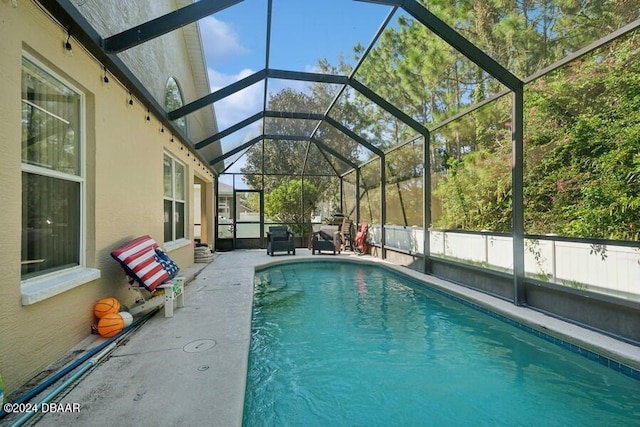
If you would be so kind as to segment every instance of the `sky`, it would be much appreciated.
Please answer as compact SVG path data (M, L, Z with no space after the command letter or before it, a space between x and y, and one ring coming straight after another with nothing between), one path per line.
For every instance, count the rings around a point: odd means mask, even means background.
M353 57L353 48L357 43L368 46L392 7L351 0L273 0L270 54L270 68L297 71L314 71L319 60L326 57L332 65L338 63L340 53L350 64L355 64ZM199 22L212 92L265 68L265 61L267 0L245 0ZM261 82L214 104L219 129L222 130L262 110L264 86ZM285 86L303 89L306 84L299 82L274 82L270 80L268 89L270 93L280 90Z

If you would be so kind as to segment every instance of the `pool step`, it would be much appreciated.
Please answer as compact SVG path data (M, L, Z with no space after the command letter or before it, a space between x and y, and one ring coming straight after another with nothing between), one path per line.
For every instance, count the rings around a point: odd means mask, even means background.
M287 286L297 289L301 290L302 289L302 285L295 270L291 269L287 269L283 271L281 271L281 275Z
M261 304L270 306L284 304L291 300L301 296L303 290L300 282L294 270L288 270L274 269L256 276L255 297Z

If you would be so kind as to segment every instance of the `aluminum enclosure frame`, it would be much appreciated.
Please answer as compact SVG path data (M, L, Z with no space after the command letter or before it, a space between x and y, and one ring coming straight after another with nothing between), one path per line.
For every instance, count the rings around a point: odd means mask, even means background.
M323 74L274 69L270 67L270 57L272 0L268 0L265 62L264 69L172 111L165 110L116 54L190 24L202 18L242 2L242 0L202 0L104 39L69 0L36 0L57 21L77 40L157 118L174 135L187 143L188 149L217 177L224 172L224 160L245 150L266 139L293 140L315 145L325 157L332 156L351 167L356 175L356 221L359 221L359 194L360 166L340 154L315 136L321 123L327 124L376 155L380 160L381 226L386 224L385 182L385 152L329 116L343 90L349 87L359 92L385 111L417 132L423 140L423 158L424 164L423 225L426 237L431 221L430 172L430 130L355 78L356 72L397 10L401 9L506 87L504 91L435 126L432 131L474 110L498 97L512 94L511 130L512 152L512 223L514 268L513 273L514 305L527 304L524 289L524 231L523 137L523 108L525 84L610 41L640 27L640 19L593 43L568 57L524 80L517 77L415 0L351 0L392 6L392 9L349 76ZM173 121L199 109L210 105L261 81L265 82L262 111L198 142L191 141ZM267 111L266 97L269 78L343 85L341 90L323 114ZM312 119L320 122L309 136L293 135L267 135L263 126L262 134L215 158L205 158L198 150L212 144L220 144L220 139L265 117L278 117L294 119ZM429 273L429 241L425 236L424 246L425 250L424 271ZM385 257L385 240L382 232L382 257ZM215 193L218 200L218 187L216 178Z

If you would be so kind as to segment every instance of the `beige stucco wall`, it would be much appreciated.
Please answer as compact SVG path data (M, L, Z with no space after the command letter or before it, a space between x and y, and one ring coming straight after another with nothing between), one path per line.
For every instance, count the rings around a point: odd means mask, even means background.
M190 193L195 177L211 188L213 177L177 139L172 143L170 133L161 131L161 126L157 119L146 120L147 110L136 99L133 106L128 105L129 93L113 77L109 84L104 84L102 67L72 37L73 55L68 55L62 47L68 34L32 2L20 1L15 8L11 1L0 0L0 93L2 97L0 104L0 195L2 202L0 213L0 270L4 279L0 282L0 371L9 395L88 336L93 322L93 304L102 297L115 295L124 305L132 305L136 294L128 288L123 271L110 256L110 251L140 235L149 234L163 245L163 152L168 152L186 165L188 179L187 190L187 238L193 238L192 199ZM21 305L20 279L21 239L21 59L24 52L29 52L39 61L86 93L87 171L86 175L87 207L86 266L100 270L101 278L29 306ZM184 269L193 263L193 251L190 241L170 252L170 256ZM156 70L158 82L173 75L186 82L190 78L183 63L178 69ZM213 201L205 207L209 212L213 211Z
M203 89L208 90L192 80L181 78L196 73L207 75L203 65L191 60L185 44L184 33L193 34L198 31L194 23L124 51L119 56L160 105L164 106L164 99L167 80L171 76L176 77L185 103L191 102L201 97ZM139 2L132 1L74 0L74 4L103 38L122 32L131 26L140 24L182 7L190 1L180 0L154 0L141 7ZM215 126L211 107L206 107L208 114L191 114L187 116L189 138L197 142L211 135L211 128ZM166 75L165 70L171 70L172 74ZM177 32L181 37L175 37Z

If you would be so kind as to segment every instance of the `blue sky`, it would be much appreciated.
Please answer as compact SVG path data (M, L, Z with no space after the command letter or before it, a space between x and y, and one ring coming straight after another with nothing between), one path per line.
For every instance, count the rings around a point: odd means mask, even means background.
M313 71L320 58L327 58L331 64L337 64L340 53L353 65L353 47L358 43L367 46L391 9L390 7L351 0L273 0L270 63L270 68L298 71ZM211 86L214 91L264 68L265 64L266 24L267 0L245 0L199 22ZM261 110L264 87L259 83L214 105L221 130ZM269 92L279 89L270 83ZM295 87L301 83L293 82L285 84Z

